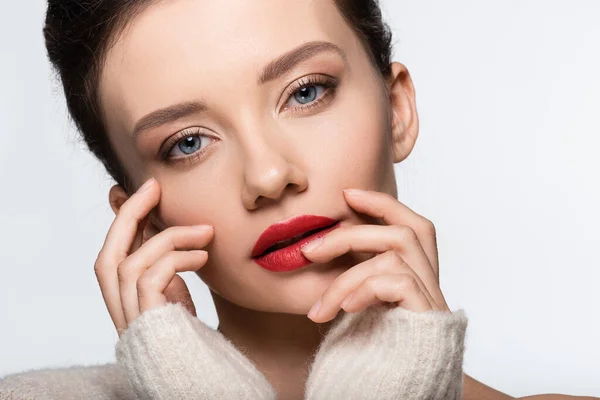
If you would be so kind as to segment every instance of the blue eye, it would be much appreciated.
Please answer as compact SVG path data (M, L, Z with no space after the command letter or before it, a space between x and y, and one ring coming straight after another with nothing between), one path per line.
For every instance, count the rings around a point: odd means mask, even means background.
M188 136L179 141L176 146L177 148L187 155L192 154L198 150L201 146L201 139L197 136Z
M306 86L301 88L294 92L290 100L294 100L301 105L305 105L313 102L322 96L326 89L325 85L312 85Z
M282 108L284 110L289 110L307 115L327 105L334 96L339 83L338 79L330 76L318 74L314 75L306 76L295 82L286 90L287 94L287 101Z
M320 86L316 86L312 86L304 87L297 91L294 96L295 100L302 104L306 104L311 102L315 100L318 96L318 88L323 88Z
M168 149L165 154L165 159L189 158L188 156L197 153L202 153L206 147L216 140L210 136L204 135L196 131L190 131L172 139Z

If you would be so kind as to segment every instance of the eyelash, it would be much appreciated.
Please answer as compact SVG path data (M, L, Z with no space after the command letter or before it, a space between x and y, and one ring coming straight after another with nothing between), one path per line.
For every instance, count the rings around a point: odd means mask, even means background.
M208 145L201 149L190 155L176 158L172 158L168 157L171 152L179 142L189 137L200 136L204 136L212 139L216 141L217 139L212 136L205 134L201 129L197 128L192 128L181 131L181 132L166 140L164 147L166 150L162 151L161 160L171 163L187 162L191 162L202 155L212 144Z
M286 105L294 94L300 90L306 88L313 86L321 86L325 88L325 90L322 96L314 101L303 106L293 107L294 112L298 112L302 114L305 114L323 105L326 100L330 99L331 96L334 95L339 84L339 80L333 77L325 75L311 75L302 78L294 83L286 92ZM288 108L284 106L283 110L288 110Z
M339 84L339 80L333 77L325 75L311 75L300 79L286 90L286 102L281 111L291 110L291 112L296 112L303 115L308 114L322 106L334 95ZM217 139L203 133L201 129L197 128L192 128L183 131L167 140L164 145L165 150L162 153L160 160L171 163L191 163L202 156L211 145L209 145L188 156L173 158L168 157L171 152L180 141L189 137L201 135L217 140ZM298 91L313 86L320 86L324 87L324 92L319 98L305 105L292 107L286 106L294 94Z

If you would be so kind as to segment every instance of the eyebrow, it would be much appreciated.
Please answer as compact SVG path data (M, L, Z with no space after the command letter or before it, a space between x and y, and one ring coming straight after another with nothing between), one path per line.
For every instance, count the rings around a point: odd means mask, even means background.
M180 103L157 110L150 113L141 118L135 125L133 133L133 139L136 140L139 135L155 127L160 126L195 113L206 111L207 107L204 102L196 101L191 102L186 102Z
M276 79L288 72L298 64L321 53L332 52L339 54L346 63L347 60L345 52L339 47L333 43L322 41L311 41L303 44L287 52L276 59L268 63L263 69L258 79L258 84L262 85L268 82ZM189 101L180 103L157 110L150 113L141 118L135 125L133 132L133 139L137 140L138 136L144 132L154 128L193 114L202 112L208 109L207 105L203 102L199 101Z
M328 52L333 52L338 53L346 62L346 55L344 51L333 43L321 41L313 41L301 45L284 54L275 60L266 65L259 77L258 82L260 85L278 78L290 70L299 63L304 61L321 53Z

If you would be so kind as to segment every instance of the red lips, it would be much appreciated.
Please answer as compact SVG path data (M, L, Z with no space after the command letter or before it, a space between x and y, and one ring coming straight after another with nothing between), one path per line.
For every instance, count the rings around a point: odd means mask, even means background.
M323 228L335 224L337 221L327 217L310 215L300 215L277 223L270 226L260 235L252 251L251 256L256 257L260 255L270 247L281 241L287 240L312 230Z

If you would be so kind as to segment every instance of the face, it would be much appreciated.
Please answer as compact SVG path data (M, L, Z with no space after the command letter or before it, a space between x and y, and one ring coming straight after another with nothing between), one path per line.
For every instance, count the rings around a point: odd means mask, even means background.
M375 222L346 205L342 190L348 188L371 189L397 195L393 164L408 156L416 138L417 125L412 84L403 66L395 63L391 79L384 80L371 63L362 44L332 2L300 0L174 0L155 3L133 19L107 55L100 79L99 96L110 140L136 185L153 175L161 185L161 199L153 214L154 233L171 226L206 224L214 225L214 238L208 247L209 261L197 273L213 292L235 304L256 310L304 314L339 274L369 256L351 253L326 264L315 264L290 272L273 272L263 269L249 257L260 234L272 224L302 214L320 215L341 221L341 227ZM124 195L111 189L111 197Z

